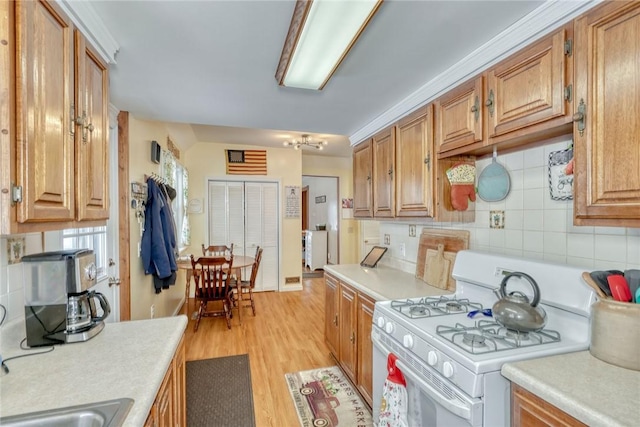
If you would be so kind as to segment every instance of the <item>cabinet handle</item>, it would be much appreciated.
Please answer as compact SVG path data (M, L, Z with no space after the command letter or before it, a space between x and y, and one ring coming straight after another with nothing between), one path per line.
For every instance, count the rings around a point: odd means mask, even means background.
M366 179L369 181L371 180L371 176L372 175L368 174Z
M424 163L426 164L429 169L430 167L430 153L428 153L426 158L424 159Z
M354 332L352 332L349 339L352 344L355 343L355 336Z
M337 313L334 317L333 323L336 327L338 324L338 317Z
M75 117L75 107L73 103L72 103L70 107L71 126L70 127L70 134L73 138L75 135L75 129L74 131L77 121L77 119Z
M485 106L488 107L489 112L491 117L493 117L494 109L494 94L492 88L489 93L489 97L485 103Z
M583 135L586 125L586 104L584 103L584 99L581 99L576 112L573 116L573 121L577 123L577 128L581 136Z
M474 104L471 108L471 112L474 113L476 123L479 119L479 115L480 111L479 104L479 99L476 95Z
M393 170L391 167L388 172L388 174L392 179L393 174Z

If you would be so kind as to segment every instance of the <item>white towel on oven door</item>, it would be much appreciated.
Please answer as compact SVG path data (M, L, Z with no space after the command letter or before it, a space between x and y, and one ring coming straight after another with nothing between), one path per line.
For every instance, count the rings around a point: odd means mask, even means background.
M408 399L406 387L406 382L402 373L396 366L397 356L390 352L387 363L388 373L387 379L385 380L380 408L378 427L408 427L407 412L407 407Z

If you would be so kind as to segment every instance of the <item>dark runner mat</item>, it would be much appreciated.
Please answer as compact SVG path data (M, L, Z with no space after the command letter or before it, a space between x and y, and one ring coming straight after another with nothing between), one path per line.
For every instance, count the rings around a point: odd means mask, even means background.
M229 426L240 427L255 427L255 419L249 360L248 353L242 355L223 357L186 362L187 422L187 427L225 427Z

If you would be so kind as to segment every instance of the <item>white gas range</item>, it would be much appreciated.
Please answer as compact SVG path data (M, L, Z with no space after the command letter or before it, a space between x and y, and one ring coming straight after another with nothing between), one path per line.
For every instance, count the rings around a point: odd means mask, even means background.
M402 371L407 382L409 426L507 426L510 422L510 383L499 373L503 363L583 350L589 348L589 321L590 307L596 297L581 279L582 270L570 266L471 251L462 251L457 254L453 272L456 283L456 293L442 297L417 298L401 301L376 302L373 319L373 416L377 420L384 381L387 376L387 355L394 352L398 359L396 366ZM540 290L540 305L548 315L543 331L522 333L507 329L496 323L488 311L499 298L492 292L498 288L504 276L512 272L525 272L535 280ZM533 292L528 282L512 276L507 284L507 292L520 291L532 298Z

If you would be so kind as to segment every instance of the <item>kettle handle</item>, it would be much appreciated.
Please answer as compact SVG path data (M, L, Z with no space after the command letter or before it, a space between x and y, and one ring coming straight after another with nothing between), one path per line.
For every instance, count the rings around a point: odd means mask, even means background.
M499 291L502 297L506 297L506 284L509 279L514 276L519 277L526 279L530 283L534 293L533 299L530 304L531 307L536 307L540 300L540 293L539 288L537 284L533 278L527 274L522 272L512 272L503 278L500 286Z
M92 320L96 321L101 321L108 317L109 313L110 315L111 309L106 297L101 293L93 291L91 296L96 298L99 300L101 309L103 310L103 312L102 316L97 317Z

